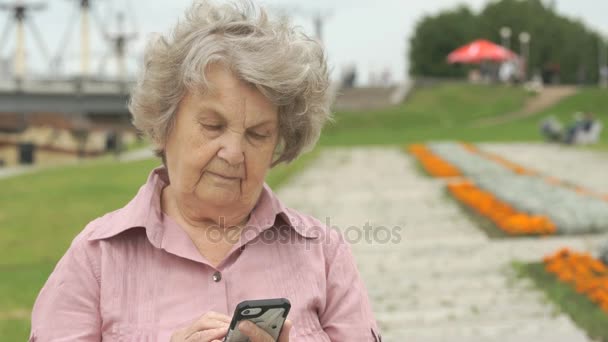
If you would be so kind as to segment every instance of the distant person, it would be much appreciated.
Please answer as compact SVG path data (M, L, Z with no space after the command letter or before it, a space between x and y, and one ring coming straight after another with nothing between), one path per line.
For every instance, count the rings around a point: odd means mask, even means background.
M566 133L564 137L564 142L568 144L574 144L575 142L578 131L582 129L584 113L580 112L576 112L573 116L574 120L572 124L571 123L567 129L566 128Z
M33 308L30 341L222 341L237 303L246 300L285 297L291 301L291 310L278 342L338 341L381 341L379 330L351 249L343 235L316 219L286 206L263 180L272 166L293 160L316 143L323 126L330 116L329 74L323 47L287 22L271 20L263 9L247 2L217 4L201 0L187 10L185 19L178 22L171 35L153 38L147 45L142 73L131 95L129 107L134 125L152 140L163 165L152 170L146 183L126 206L94 220L75 238L41 290ZM253 342L272 342L272 337L255 325L241 325L237 328Z
M577 136L577 143L582 144L589 144L598 143L602 129L602 124L600 120L598 120L592 112L588 112L584 117L581 124L582 127L581 130Z
M542 122L540 127L541 133L546 140L551 142L555 142L563 140L563 126L559 120L555 116L551 116Z
M357 77L357 71L355 66L354 65L350 67L349 67L346 72L343 79L342 86L344 88L353 88L355 84Z
M542 74L543 82L546 84L559 84L560 80L560 73L561 67L559 63L548 63L546 64L545 64L542 70Z
M580 113L581 112L575 114L575 122L569 127L564 141L569 144L588 144L597 142L602 128L601 122L597 120L592 112Z
M515 78L516 66L514 61L510 60L511 61L506 61L501 64L499 70L499 78L502 83L511 83L514 79Z
M592 127L595 122L595 118L593 113L591 112L587 112L584 116L581 123L582 129L582 130L587 132L591 130Z
M471 84L472 83L476 84L481 82L481 74L479 70L480 69L475 68L468 71L468 80Z

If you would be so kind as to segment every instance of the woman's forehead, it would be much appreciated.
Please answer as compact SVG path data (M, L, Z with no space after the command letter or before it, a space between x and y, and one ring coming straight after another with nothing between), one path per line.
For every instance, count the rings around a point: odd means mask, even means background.
M189 91L186 94L185 99L189 107L194 107L203 114L221 116L227 119L233 118L246 117L255 121L264 120L277 120L278 107L262 94L255 86L242 80L235 75L230 69L218 65L210 67L206 71L206 77L208 84L207 90L203 92Z
M192 108L198 116L206 118L220 119L228 121L236 120L245 121L251 125L255 125L267 122L276 122L278 119L276 106L264 104L257 100L239 93L236 93L229 96L218 97L201 94L188 94L185 99L188 107Z

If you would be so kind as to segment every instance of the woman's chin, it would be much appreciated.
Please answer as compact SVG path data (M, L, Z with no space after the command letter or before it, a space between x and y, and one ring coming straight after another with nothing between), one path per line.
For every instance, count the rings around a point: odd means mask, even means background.
M202 203L206 203L213 206L220 207L227 207L234 206L238 205L240 196L240 187L236 187L232 189L222 186L208 186L205 190L200 192L197 196Z

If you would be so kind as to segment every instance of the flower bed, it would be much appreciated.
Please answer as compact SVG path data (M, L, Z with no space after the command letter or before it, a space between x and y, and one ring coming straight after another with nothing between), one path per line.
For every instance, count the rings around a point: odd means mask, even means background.
M591 194L587 190L567 185L555 178L543 176L534 171L495 155L483 152L472 145L448 142L409 146L408 151L418 159L428 173L437 177L449 177L462 176L468 179L469 185L461 187L458 199L476 212L486 217L502 230L510 234L549 234L553 233L568 234L608 232L608 202L603 198ZM456 197L455 187L449 192ZM509 208L509 213L505 216L504 208Z
M502 165L507 168L516 173L521 174L535 175L543 177L540 173L522 166L493 153L487 152L480 149L474 145L469 143L461 143L464 149L472 153L477 154L497 163ZM544 178L546 182L550 184L569 188L581 194L599 198L608 201L608 194L602 194L580 186L566 182L558 178L550 176L545 176Z
M474 145L469 143L462 143L463 148L469 151L469 152L477 154L495 162L518 174L527 174L532 175L537 174L537 172L526 168L516 163L510 161L498 155L481 150Z
M585 295L577 292L572 284L560 281L554 274L546 270L546 264L539 259L539 262L527 263L513 262L512 266L518 277L527 278L533 282L535 286L543 292L547 299L555 304L559 311L565 313L580 329L585 331L590 341L608 341L608 313L599 306L593 302Z
M608 313L608 268L604 263L588 254L575 252L565 248L543 259L546 271L556 276L560 281L571 285L577 293L585 296L594 303L598 305L604 312Z
M480 215L486 217L504 232L510 235L544 235L556 233L556 225L547 217L540 215L529 215L523 212L519 212L513 207L497 198L490 193L480 189L473 183L469 181L453 182L448 184L448 190L454 197Z
M449 163L438 157L429 150L425 145L419 144L416 144L408 146L407 151L416 157L422 165L425 170L431 175L435 177L457 177L461 175L458 169Z

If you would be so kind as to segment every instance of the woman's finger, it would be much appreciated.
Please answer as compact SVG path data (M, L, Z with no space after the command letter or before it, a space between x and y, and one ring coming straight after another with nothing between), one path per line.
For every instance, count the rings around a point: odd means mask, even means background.
M250 338L250 342L276 342L267 332L260 328L255 324L249 321L245 320L238 325L238 329L245 335Z
M224 322L213 319L206 319L202 321L198 321L187 327L186 332L186 336L189 336L198 332L210 329L225 328L229 326L229 324Z
M199 331L210 329L219 328L228 326L230 322L229 318L227 319L228 316L219 313L213 312L208 312L195 321L191 325L187 327L186 332L186 336L189 336Z
M203 317L207 315L210 319L211 318L228 323L232 322L231 321L231 317L221 313L211 311L204 315L203 316Z
M289 342L289 335L293 324L292 323L290 320L286 320L281 331L281 334L279 335L278 342Z
M198 331L186 338L186 342L207 342L216 340L220 340L224 338L228 331L228 327L223 328L217 328L200 331Z

